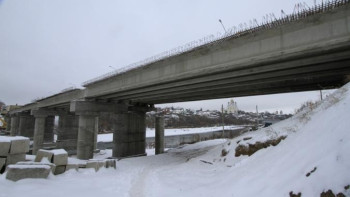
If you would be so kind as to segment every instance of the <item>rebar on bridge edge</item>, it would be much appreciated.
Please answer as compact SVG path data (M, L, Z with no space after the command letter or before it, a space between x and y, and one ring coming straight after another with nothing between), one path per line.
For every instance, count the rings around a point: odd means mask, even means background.
M220 33L216 36L210 35L198 40L190 42L184 45L172 49L148 58L144 60L128 65L122 68L105 74L87 81L82 84L83 88L87 86L112 77L119 75L128 71L146 66L156 62L188 52L193 51L201 47L212 45L220 43L229 39L236 38L257 32L258 31L275 28L276 27L303 19L316 14L321 13L327 12L336 8L350 3L350 0L331 0L333 1L322 2L322 3L309 8L305 8L295 13L288 15L283 16L278 19L272 14L270 14L271 18L275 18L270 20L266 17L266 21L261 21L263 22L259 25L255 19L251 21L249 26L245 23L239 25L239 28L235 27L230 28L226 33L221 35Z

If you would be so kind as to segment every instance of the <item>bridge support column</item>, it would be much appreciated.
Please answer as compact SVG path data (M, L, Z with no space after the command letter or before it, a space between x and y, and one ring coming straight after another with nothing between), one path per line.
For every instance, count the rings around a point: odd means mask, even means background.
M12 136L16 136L20 133L18 131L19 129L19 118L18 114L12 114L11 117L11 126L10 135Z
M34 130L35 118L29 114L25 113L20 113L19 122L19 135L22 136L30 138L32 140L34 136Z
M43 148L44 137L45 131L46 115L35 115L35 123L34 132L33 149L32 154L36 155L35 154L39 151L38 150Z
M159 154L164 153L164 117L156 117L155 126L155 154Z
M145 150L146 140L146 126L145 122L146 116L146 112L150 109L147 107L132 107L129 111L124 113L114 114L113 129L114 130L113 141L114 145L113 150L113 157L122 158L122 157L139 156L146 155Z
M7 125L6 128L6 130L9 134L11 130L11 117L8 115L5 116L5 121Z
M95 142L94 141L95 137L96 125L96 118L97 114L93 113L80 113L79 116L78 140L77 145L77 158L80 159L89 159L93 158L94 146Z
M57 140L56 142L57 148L61 148L66 150L67 151L69 155L76 154L77 150L78 131L79 123L79 117L74 114L64 114L59 116L59 119L57 133Z
M97 150L97 141L99 129L99 117L95 117L95 123L94 138L94 150Z
M59 112L54 110L42 109L33 109L35 110L31 110L31 115L35 117L34 136L33 145L33 149L32 153L35 154L39 151L37 150L44 148L44 142L53 142L53 135L54 119L54 115Z
M79 127L78 136L77 157L80 159L89 159L93 157L94 145L97 133L95 133L97 126L95 119L100 113L112 113L114 121L113 123L114 135L113 139L114 144L113 153L113 157L123 157L139 155L145 155L145 114L149 107L139 106L135 107L124 104L102 102L86 101L72 101L70 107L70 111L79 115Z
M55 116L47 116L45 122L45 126L44 139L44 143L50 143L54 142L54 124Z

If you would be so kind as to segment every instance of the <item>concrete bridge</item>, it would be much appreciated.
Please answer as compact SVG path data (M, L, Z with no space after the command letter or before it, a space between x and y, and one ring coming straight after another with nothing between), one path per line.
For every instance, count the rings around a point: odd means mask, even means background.
M350 0L338 0L328 4L319 6L261 25L230 34L217 40L173 56L160 59L154 62L106 77L94 79L84 84L84 89L75 89L59 93L26 105L10 112L11 116L11 135L21 135L32 137L34 141L33 153L43 147L43 143L53 141L53 116L59 116L57 147L61 148L77 150L77 157L81 159L92 158L93 154L99 115L103 113L111 113L113 117L114 142L113 157L125 157L145 154L145 113L153 108L154 104L221 98L245 96L336 88L349 81L350 71Z

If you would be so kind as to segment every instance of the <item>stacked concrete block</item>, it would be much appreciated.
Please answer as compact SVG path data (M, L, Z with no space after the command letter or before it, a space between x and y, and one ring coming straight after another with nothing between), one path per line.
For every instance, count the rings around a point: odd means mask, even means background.
M64 149L46 150L40 149L37 153L35 160L35 162L41 162L43 158L45 158L56 166L54 172L55 175L61 174L65 172L68 161L68 154Z
M56 165L52 163L50 163L46 158L42 158L44 159L40 162L34 162L30 161L26 162L17 162L16 165L45 165L50 167L52 173L56 172L55 171Z
M16 181L27 178L46 178L49 176L51 169L52 168L48 165L19 165L15 164L17 165L9 165L7 168L6 179L14 181Z
M86 168L94 168L96 172L101 168L112 168L116 169L116 160L112 159L104 160L96 160L90 159L92 160L88 160L86 164Z
M33 161L25 162L18 162L14 165L10 165L7 167L7 171L6 178L9 180L16 181L27 178L46 178L49 176L50 172L54 173L56 168L56 165L48 161L47 158L43 158L41 162L31 162Z
M26 154L29 150L29 145L30 141L29 138L17 136L16 137L6 136L0 136L0 173L3 173L8 165L13 164L14 164L21 161L25 161L26 155Z

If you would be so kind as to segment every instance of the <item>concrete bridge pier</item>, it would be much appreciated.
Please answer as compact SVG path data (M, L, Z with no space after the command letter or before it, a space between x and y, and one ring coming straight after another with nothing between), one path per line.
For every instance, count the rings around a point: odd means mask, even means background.
M45 122L45 126L44 139L44 143L50 143L54 142L54 126L55 116L51 115L49 116L47 116Z
M145 155L146 124L145 123L146 112L147 110L143 108L134 108L133 110L125 113L114 114L113 121L113 131L114 129L113 140L114 146L112 156L118 158L134 156L140 156Z
M73 114L69 113L65 114L61 114L59 117L58 127L57 132L57 140L56 142L57 148L61 148L66 150L70 155L75 154L76 154L77 150L78 131L79 125L79 117L72 113Z
M156 117L155 126L155 154L159 154L164 153L164 117Z
M18 133L19 127L19 117L18 113L13 113L15 114L11 114L11 127L10 134L11 136L15 136L18 135L19 131Z
M34 136L33 145L33 149L32 154L36 155L35 154L39 151L37 150L42 149L43 145L45 129L45 124L47 115L43 115L39 114L34 116L35 118Z
M79 118L78 140L77 147L77 159L88 159L93 158L94 145L97 137L95 132L97 127L98 122L96 118L102 113L112 113L112 114L114 120L112 124L114 132L113 143L114 141L113 156L119 158L132 156L145 155L145 146L146 126L145 122L146 112L150 110L150 106L145 104L139 104L135 106L124 104L109 102L87 101L72 101L70 104L70 112L74 112Z
M79 115L79 126L78 131L77 152L77 158L80 159L89 159L93 158L94 146L95 142L93 141L97 138L95 137L96 123L96 117L99 115L96 113L81 113L81 112L76 115Z
M34 132L35 118L28 113L20 113L19 116L19 128L18 135L30 138L32 140L34 136Z
M31 110L31 115L35 117L34 135L33 142L33 149L32 154L36 154L38 150L43 148L44 141L45 142L53 142L53 135L54 119L54 115L59 112L54 110L40 109L34 109L36 110ZM45 138L46 135L46 140Z
M97 150L97 141L99 129L99 117L95 117L95 123L94 138L94 150Z
M79 122L77 148L77 159L89 159L93 158L93 153L95 149L97 140L98 120L98 116L102 113L119 113L122 109L126 112L126 107L121 104L103 102L89 101L72 101L70 105L70 112L74 112L75 114L79 116Z

